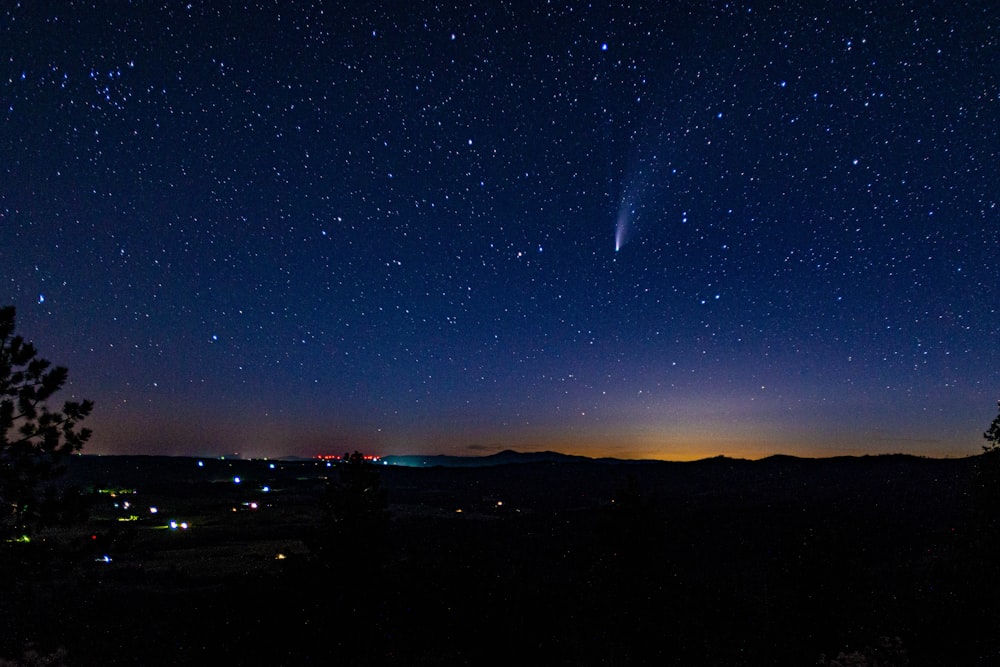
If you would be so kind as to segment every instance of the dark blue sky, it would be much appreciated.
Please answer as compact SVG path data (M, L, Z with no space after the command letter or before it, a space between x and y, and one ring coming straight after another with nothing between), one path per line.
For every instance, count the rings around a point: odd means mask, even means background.
M0 17L0 302L17 305L19 332L34 340L44 356L71 368L71 394L96 400L91 452L303 454L358 448L379 453L488 453L502 447L661 458L899 452L935 455L975 454L1000 394L1000 7L995 2L811 3L691 2L619 6L575 3L251 3L3 3Z

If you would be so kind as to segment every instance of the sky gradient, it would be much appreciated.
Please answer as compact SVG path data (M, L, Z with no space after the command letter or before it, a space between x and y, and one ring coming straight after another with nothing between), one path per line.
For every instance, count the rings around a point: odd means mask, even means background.
M667 459L902 452L943 457L977 453L1000 393L1000 4L983 2L821 3L666 2L620 8L614 3L223 3L3 3L0 21L0 301L18 306L18 331L71 374L64 396L95 400L88 452L283 456L335 452L487 454L504 448Z

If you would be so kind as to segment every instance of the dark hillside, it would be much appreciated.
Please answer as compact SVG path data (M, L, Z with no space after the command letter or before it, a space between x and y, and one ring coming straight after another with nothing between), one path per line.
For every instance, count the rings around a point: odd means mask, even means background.
M819 459L775 457L755 462L722 458L686 463L532 459L508 454L508 463L473 467L377 466L391 511L384 551L366 556L363 546L348 543L335 571L309 547L321 521L320 498L328 479L338 479L338 465L311 461L252 461L141 457L77 457L68 480L94 491L90 523L80 536L52 534L73 547L20 583L8 582L0 611L12 622L0 641L0 656L16 657L31 642L47 654L65 648L68 665L113 665L227 661L242 664L506 664L527 659L547 664L817 664L823 654L859 660L881 654L883 665L989 664L998 648L991 629L1000 608L990 591L998 578L969 493L977 459L936 460L902 456Z

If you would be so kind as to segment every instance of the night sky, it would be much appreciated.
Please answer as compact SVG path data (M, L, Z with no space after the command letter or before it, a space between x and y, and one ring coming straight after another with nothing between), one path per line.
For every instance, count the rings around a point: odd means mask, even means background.
M488 454L503 448L665 459L905 452L939 457L977 453L1000 396L1000 9L996 1L782 3L694 1L629 5L527 2L447 4L413 1L396 3L2 2L0 25L0 302L18 306L18 330L71 375L60 397L95 400L88 452L273 456L344 452Z

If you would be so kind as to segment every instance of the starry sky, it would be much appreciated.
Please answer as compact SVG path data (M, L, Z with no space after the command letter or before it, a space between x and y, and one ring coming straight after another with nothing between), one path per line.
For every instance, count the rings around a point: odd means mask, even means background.
M535 2L2 2L0 14L0 301L18 308L18 330L71 375L60 398L93 398L91 453L306 455L329 452L489 454L503 448L670 459L905 452L938 457L977 454L1000 393L1000 5L991 0L814 3L678 1L625 3Z

